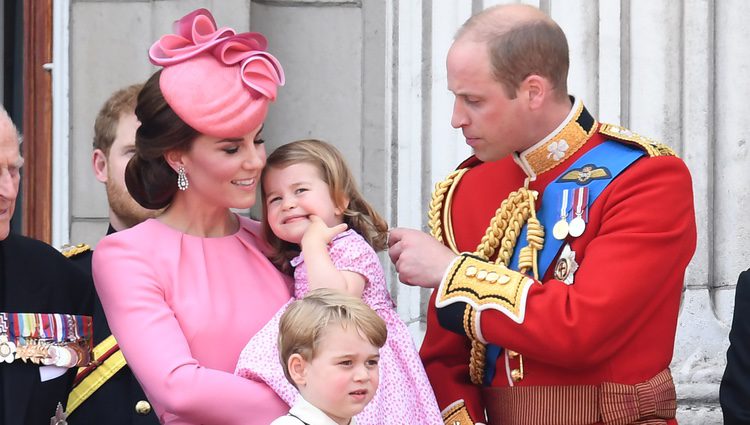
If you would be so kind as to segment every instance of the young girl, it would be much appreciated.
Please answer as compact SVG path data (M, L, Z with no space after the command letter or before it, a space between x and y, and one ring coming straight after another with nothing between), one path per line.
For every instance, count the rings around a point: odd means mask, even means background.
M383 271L375 251L385 249L387 234L387 224L362 197L340 153L332 145L316 140L303 140L281 146L269 156L261 178L265 234L274 250L273 261L285 272L294 274L294 297L300 299L312 289L332 288L361 297L386 323L388 334L387 341L380 351L380 386L374 398L357 417L358 425L371 425L389 423L443 424L434 395L408 330L397 314L387 288ZM288 306L284 306L270 322L251 339L241 354L236 371L238 375L264 382L271 387L291 406L300 394L286 379L280 365L277 345L279 317Z

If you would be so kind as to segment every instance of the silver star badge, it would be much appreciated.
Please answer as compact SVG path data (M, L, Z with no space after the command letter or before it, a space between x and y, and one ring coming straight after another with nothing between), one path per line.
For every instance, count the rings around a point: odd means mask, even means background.
M57 406L55 416L53 416L50 420L50 425L67 425L67 420L66 422L67 415L64 411L63 407L62 407L61 403L58 403Z
M574 274L579 266L575 260L576 252L572 251L569 244L566 244L555 266L554 273L554 277L568 285L574 284Z

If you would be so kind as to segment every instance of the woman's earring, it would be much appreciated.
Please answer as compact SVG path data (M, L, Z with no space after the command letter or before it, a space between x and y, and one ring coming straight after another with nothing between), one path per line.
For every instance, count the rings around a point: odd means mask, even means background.
M184 167L183 166L179 166L177 173L178 174L177 185L179 190L184 191L188 188L189 184L185 171Z

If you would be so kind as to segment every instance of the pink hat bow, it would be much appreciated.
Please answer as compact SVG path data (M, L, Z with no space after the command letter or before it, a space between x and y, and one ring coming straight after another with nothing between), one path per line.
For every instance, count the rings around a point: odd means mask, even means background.
M217 28L214 18L207 9L197 9L174 23L174 33L163 36L148 49L151 62L164 67L160 80L160 87L168 103L182 119L201 133L224 137L239 137L259 126L265 117L268 102L276 99L277 88L285 83L284 72L278 60L266 51L267 41L263 34L250 32L237 34L233 29L227 27Z

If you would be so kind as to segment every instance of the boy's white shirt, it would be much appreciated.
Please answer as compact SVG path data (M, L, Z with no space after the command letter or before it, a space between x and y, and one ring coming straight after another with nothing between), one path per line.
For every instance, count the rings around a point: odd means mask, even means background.
M301 420L310 425L338 425L331 418L322 411L308 402L303 397L299 396L294 405L290 408L289 413L295 416L285 415L274 420L270 425L299 425ZM356 421L353 417L348 425L356 425Z

